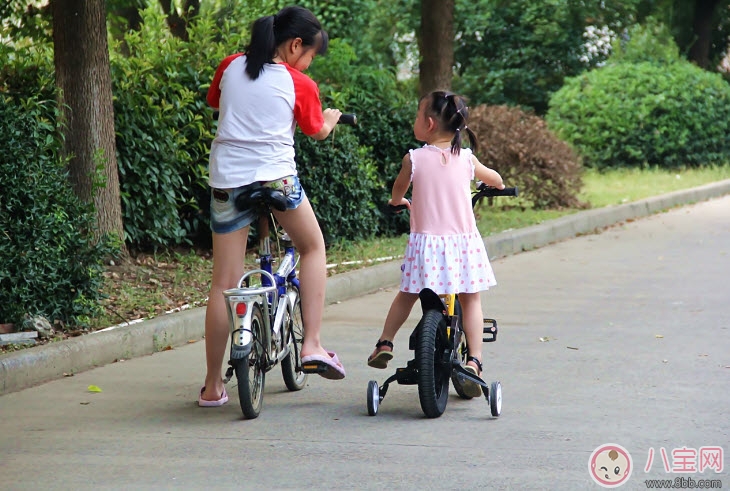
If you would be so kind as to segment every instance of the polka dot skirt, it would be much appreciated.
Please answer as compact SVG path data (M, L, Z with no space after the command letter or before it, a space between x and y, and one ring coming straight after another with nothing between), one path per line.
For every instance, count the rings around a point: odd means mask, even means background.
M425 234L411 233L406 250L402 273L400 291L417 294L422 288L429 288L438 294L457 293L472 293L489 289L489 287L496 285L496 280L490 264L483 240L479 233L439 236Z

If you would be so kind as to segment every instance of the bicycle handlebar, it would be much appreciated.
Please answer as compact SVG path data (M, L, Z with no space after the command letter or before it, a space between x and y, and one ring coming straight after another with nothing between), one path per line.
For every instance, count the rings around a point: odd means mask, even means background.
M473 193L472 202L472 207L477 203L479 199L486 197L505 196L510 196L514 197L518 196L519 192L518 188L516 187L505 188L501 190L488 186L484 183L480 183L477 188L476 192ZM386 208L387 213L396 214L408 208L406 205L394 205L388 204Z
M338 122L339 124L352 125L357 125L357 118L355 114L347 113L343 113L340 117Z
M501 190L488 186L482 183L477 189L476 196L483 197L506 196L510 196L514 197L518 196L518 192L519 192L517 187L505 188Z

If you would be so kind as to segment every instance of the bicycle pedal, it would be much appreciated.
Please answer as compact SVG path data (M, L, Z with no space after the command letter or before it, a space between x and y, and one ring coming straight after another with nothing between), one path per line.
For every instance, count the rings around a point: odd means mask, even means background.
M233 375L234 371L234 370L233 366L229 366L227 370L226 371L224 381L223 379L224 384L227 384L231 379Z
M483 330L483 334L487 336L483 338L483 342L495 342L497 337L498 329L497 325L497 321L495 319L483 318L484 325Z
M414 385L418 383L417 372L413 369L409 367L396 368L396 380L398 384L403 385Z
M316 374L325 372L329 368L326 364L318 362L309 362L307 363L302 363L302 372L309 374Z

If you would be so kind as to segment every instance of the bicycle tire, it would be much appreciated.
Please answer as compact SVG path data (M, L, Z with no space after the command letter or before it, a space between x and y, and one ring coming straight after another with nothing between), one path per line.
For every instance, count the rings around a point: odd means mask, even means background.
M448 341L444 339L445 321L444 315L436 310L427 310L423 316L420 325L416 355L419 400L424 414L430 418L440 417L444 412L448 399L448 391L451 367L444 364L444 354Z
M263 329L265 329L261 308L258 304L254 304L251 318L252 348L249 354L237 361L234 368L238 384L239 401L245 419L253 419L259 416L262 407L265 382L265 376L264 365L265 361L263 341L264 337Z
M293 391L301 390L305 385L308 375L302 371L301 352L304 335L303 320L301 308L301 302L298 288L292 286L292 290L296 293L293 306L287 304L287 318L284 324L285 328L283 334L290 349L288 356L281 361L282 373L285 384L288 390Z

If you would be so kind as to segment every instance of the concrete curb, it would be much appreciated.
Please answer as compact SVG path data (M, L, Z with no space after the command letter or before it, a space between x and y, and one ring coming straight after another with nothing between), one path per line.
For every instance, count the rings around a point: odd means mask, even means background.
M71 374L118 361L151 354L203 339L205 308L201 307L155 318L136 324L90 334L59 342L0 355L0 395L21 390ZM730 194L730 179L699 187L670 193L627 204L580 212L526 228L508 231L484 238L490 257L494 259L537 248L576 236L598 232L604 228L631 219L640 218L671 208ZM326 303L331 304L376 291L380 288L397 285L400 280L399 261L392 261L334 276L327 280Z

